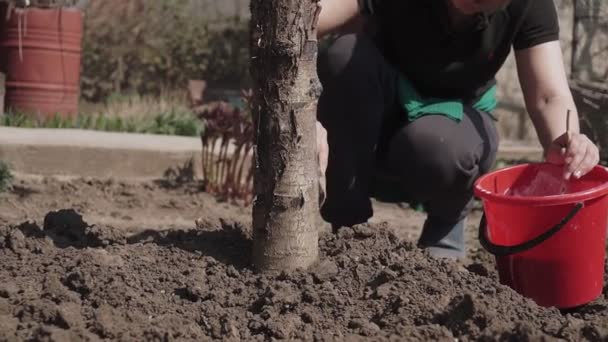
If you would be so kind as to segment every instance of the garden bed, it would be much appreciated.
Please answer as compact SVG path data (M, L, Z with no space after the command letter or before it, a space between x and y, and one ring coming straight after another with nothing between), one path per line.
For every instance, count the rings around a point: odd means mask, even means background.
M250 209L219 202L200 190L199 183L155 182L128 183L108 180L39 178L17 180L11 192L0 196L0 340L203 340L213 339L240 340L298 339L307 340L365 339L386 340L523 340L532 339L599 340L608 338L608 303L606 292L595 302L567 313L540 307L498 283L491 256L478 248L469 233L469 259L462 263L452 263L431 259L411 243L421 222L421 214L398 206L380 210L382 216L373 222L389 221L339 231L338 235L323 233L320 240L321 260L311 270L289 274L258 274L250 268ZM469 230L473 230L475 220L471 220Z

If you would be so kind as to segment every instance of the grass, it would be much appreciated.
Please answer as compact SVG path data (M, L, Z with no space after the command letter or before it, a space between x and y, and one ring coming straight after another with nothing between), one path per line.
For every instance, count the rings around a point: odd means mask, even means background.
M0 160L0 193L3 192L7 191L13 179L13 176L8 165L8 164L3 161Z
M80 104L81 114L74 118L65 118L60 115L56 115L49 118L45 118L35 115L19 112L10 112L0 117L0 126L31 128L71 128L103 131L141 133L187 136L199 136L201 128L201 122L186 105L185 98L178 94L167 94L160 97L152 97L117 95L110 97L106 103L96 104L84 103Z

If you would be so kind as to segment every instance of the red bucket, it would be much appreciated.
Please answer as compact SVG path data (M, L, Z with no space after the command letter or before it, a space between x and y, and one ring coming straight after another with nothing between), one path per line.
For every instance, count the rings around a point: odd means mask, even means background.
M479 236L482 246L496 257L497 267L501 283L509 286L524 296L533 299L538 305L547 307L570 308L586 304L596 299L602 293L608 218L608 169L598 166L581 178L562 181L563 167L544 163L532 163L501 169L482 176L475 184L475 195L482 199L484 212L479 228Z

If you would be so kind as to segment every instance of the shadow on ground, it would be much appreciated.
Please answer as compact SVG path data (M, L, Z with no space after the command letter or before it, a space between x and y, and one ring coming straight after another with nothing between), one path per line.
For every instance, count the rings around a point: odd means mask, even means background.
M76 249L91 248L102 248L112 245L154 244L166 248L178 248L191 253L212 257L219 262L239 268L245 268L249 266L252 243L245 227L237 223L229 223L223 222L219 229L212 227L202 227L190 229L147 230L128 236L126 232L109 226L101 225L90 225L84 221L82 216L73 209L64 209L50 212L45 216L42 230L36 223L29 221L15 227L25 238L43 238L48 237L57 248L63 249L71 247ZM12 243L18 245L18 240Z
M246 233L244 228L237 223L233 224L223 224L220 230L203 230L199 229L185 230L165 230L161 231L153 230L146 230L129 237L126 241L130 244L145 243L153 243L163 247L172 248L179 248L188 252L209 256L224 264L231 265L239 269L249 267L252 242L250 238Z

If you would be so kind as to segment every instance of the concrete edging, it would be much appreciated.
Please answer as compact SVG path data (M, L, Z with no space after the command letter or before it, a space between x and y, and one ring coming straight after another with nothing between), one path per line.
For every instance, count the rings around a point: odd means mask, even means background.
M201 177L201 143L200 138L145 134L115 133L73 129L36 129L0 127L0 160L7 161L14 171L21 174L75 176L106 178L160 178L168 169L180 167L191 161L195 176Z
M100 178L139 179L157 179L162 177L167 170L182 167L192 161L194 177L202 178L202 168L201 161L202 147L200 138L145 134L118 133L71 129L37 129L0 127L0 159L8 162L12 170L20 174L51 176L76 176ZM526 145L519 143L506 142L501 144L498 154L498 159L518 159L539 160L543 153L539 147Z

